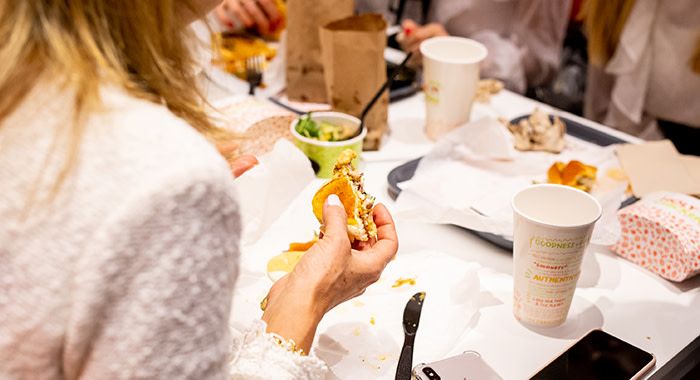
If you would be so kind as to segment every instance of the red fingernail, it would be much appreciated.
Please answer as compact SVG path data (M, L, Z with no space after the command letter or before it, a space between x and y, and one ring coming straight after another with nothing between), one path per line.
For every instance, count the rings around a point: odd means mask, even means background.
M233 22L229 21L226 23L227 27L231 28L235 27L234 26Z
M412 32L412 29L408 28L406 28L404 29L404 33L406 36L410 36Z

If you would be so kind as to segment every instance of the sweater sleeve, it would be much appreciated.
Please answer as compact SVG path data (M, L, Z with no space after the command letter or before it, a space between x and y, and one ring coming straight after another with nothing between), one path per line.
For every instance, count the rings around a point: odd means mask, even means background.
M189 379L225 379L230 336L227 327L229 318L233 288L237 274L238 243L240 232L238 208L233 195L230 175L215 165L200 165L195 168L185 168L170 174L155 173L152 178L138 184L124 184L122 201L114 203L111 215L102 222L77 263L72 285L71 305L63 353L63 367L67 379L144 379L148 378Z
M71 308L63 351L63 367L67 379L158 379L320 378L325 367L319 359L293 354L276 345L260 324L253 326L243 339L233 343L228 327L239 252L240 221L230 176L226 171L213 170L206 166L164 179L154 179L150 190L138 192L138 196L126 196L123 204L114 204L115 212L99 227L78 263L72 286Z

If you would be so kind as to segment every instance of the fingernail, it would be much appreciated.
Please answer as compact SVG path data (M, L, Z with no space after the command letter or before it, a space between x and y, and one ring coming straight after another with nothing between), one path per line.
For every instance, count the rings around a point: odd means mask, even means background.
M412 29L408 28L406 28L404 29L404 33L406 36L410 36L412 32Z
M327 205L332 206L340 206L342 205L340 200L338 196L336 194L332 194L328 196L326 200Z

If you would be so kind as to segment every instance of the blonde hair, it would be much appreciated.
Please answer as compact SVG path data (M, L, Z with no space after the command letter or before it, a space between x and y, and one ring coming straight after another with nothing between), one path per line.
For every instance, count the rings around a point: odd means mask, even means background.
M621 35L628 17L635 3L635 0L586 0L583 4L581 11L578 17L584 21L584 27L587 34L589 61L592 65L599 66L603 66L607 63L614 53L617 47Z
M214 142L220 142L229 149L228 135L212 125L205 112L203 99L195 83L194 61L189 49L190 31L185 22L185 16L198 15L198 9L192 1L180 0L24 0L0 2L0 81L0 125L24 100L42 74L50 74L52 78L60 78L61 85L74 90L74 121L71 128L66 166L57 179L55 190L65 178L78 154L84 116L100 107L99 88L105 82L118 85L134 96L167 106L171 111Z
M691 69L696 73L700 74L700 34L697 39L693 55L691 58L690 63Z
M584 21L584 27L586 31L588 40L588 46L589 62L593 65L601 67L608 63L615 51L619 42L624 27L631 11L635 4L635 0L586 0L583 4L581 11L577 18ZM700 73L700 37L699 35L693 54L689 62L690 67L695 73Z

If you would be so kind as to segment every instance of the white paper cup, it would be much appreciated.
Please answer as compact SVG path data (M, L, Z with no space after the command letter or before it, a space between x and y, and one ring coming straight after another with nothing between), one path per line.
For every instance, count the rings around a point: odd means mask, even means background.
M445 36L428 39L421 43L420 50L423 57L423 74L426 111L426 135L434 141L452 129L469 120L471 109L479 79L479 65L487 55L487 48L480 43L470 39L458 37Z
M516 194L511 202L514 212L514 285L513 313L518 320L528 324L548 327L561 325L566 319L574 295L584 253L589 243L595 222L601 217L602 209L598 201L590 195L574 188L560 185L543 185L530 186Z

